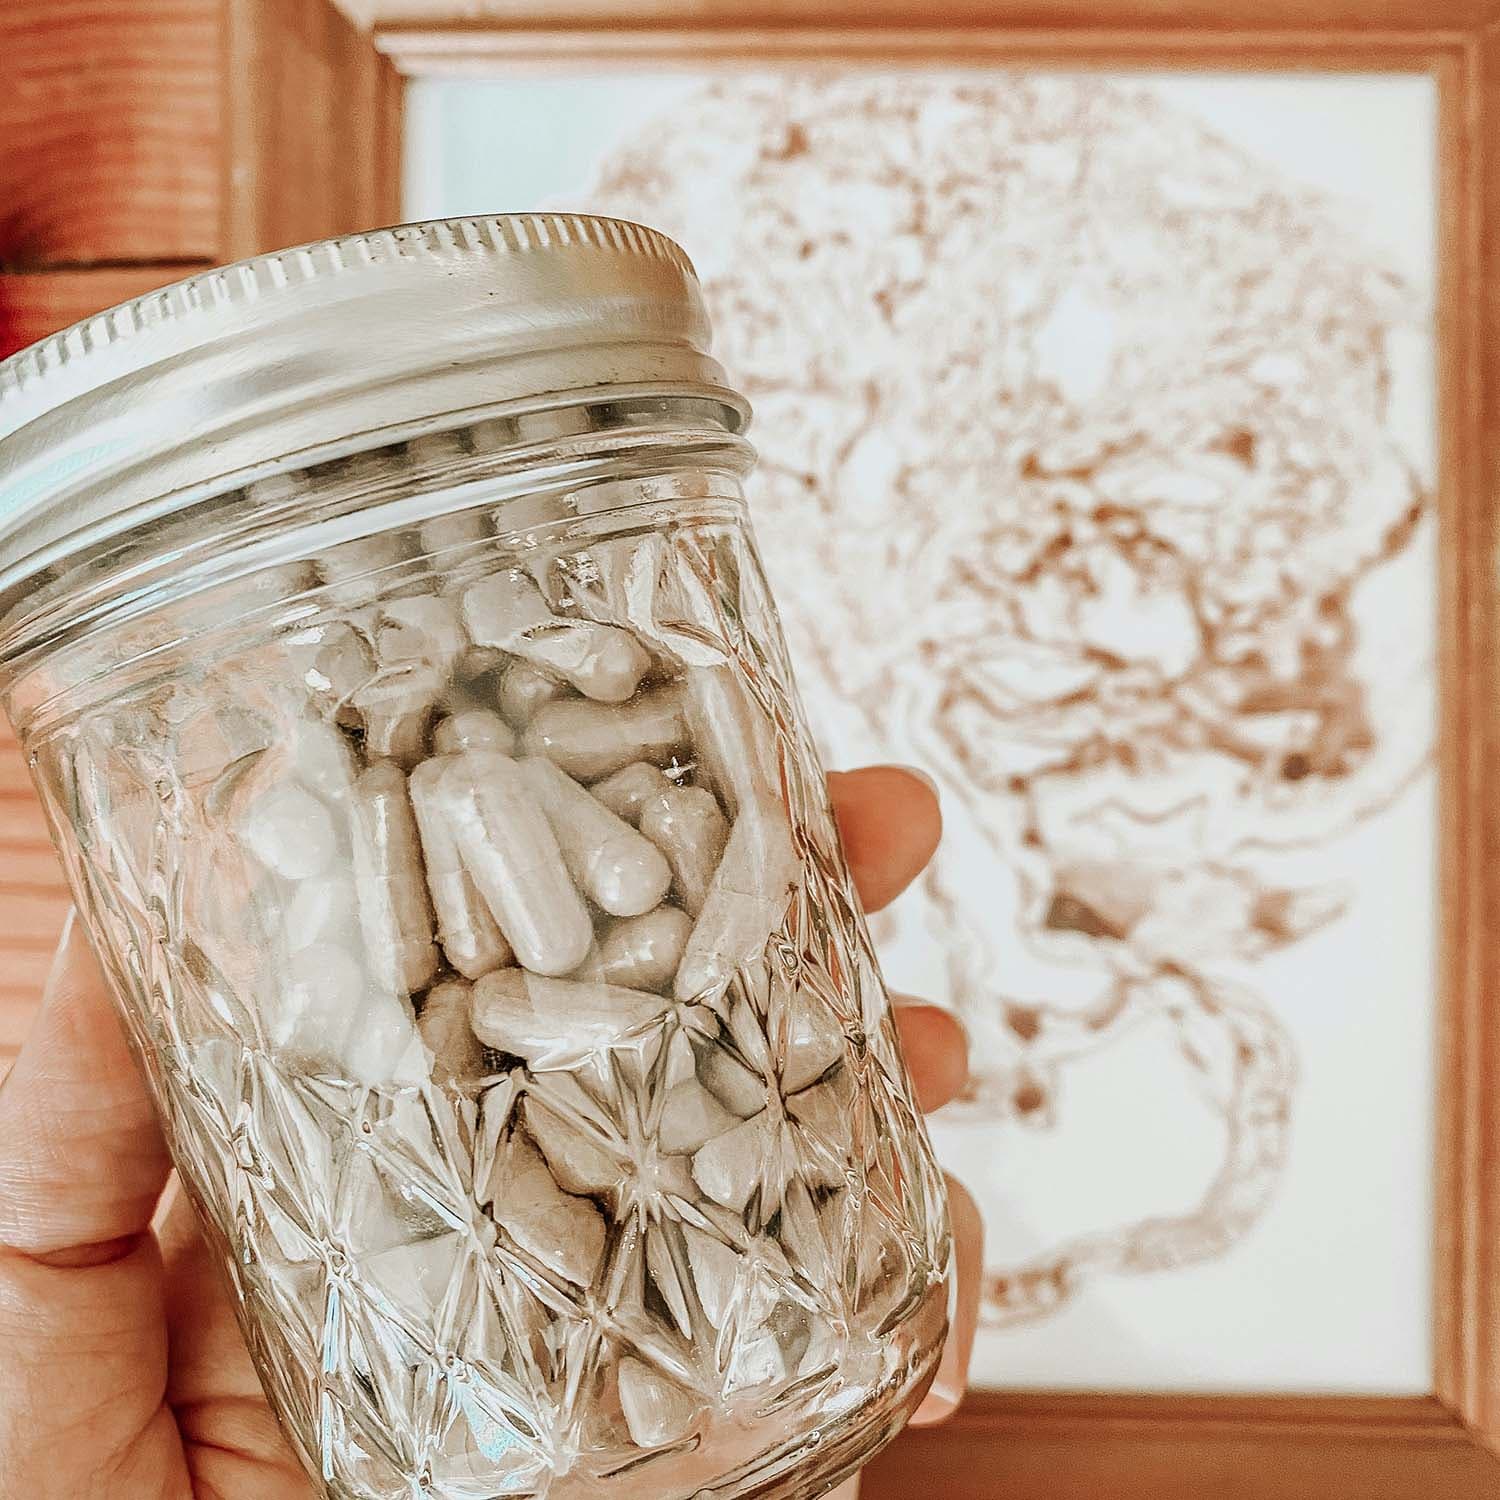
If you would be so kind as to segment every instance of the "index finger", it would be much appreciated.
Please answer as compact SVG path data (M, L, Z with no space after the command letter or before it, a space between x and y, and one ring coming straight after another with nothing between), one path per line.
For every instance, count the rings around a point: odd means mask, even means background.
M890 903L919 875L936 850L941 835L942 821L936 789L924 772L901 766L875 766L849 772L833 772L828 777L829 793L853 878L866 910L874 913Z

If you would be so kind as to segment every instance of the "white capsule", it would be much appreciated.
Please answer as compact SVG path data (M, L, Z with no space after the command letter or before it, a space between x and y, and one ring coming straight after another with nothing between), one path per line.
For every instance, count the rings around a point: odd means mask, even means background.
M650 656L630 632L590 620L557 616L551 611L532 577L517 568L484 577L463 593L464 619L472 639L478 644L495 646L565 679L587 697L606 703L623 703L633 695L650 666Z
M774 726L755 702L734 669L726 666L688 671L684 676L683 710L696 758L698 779L718 792L732 816L752 802L776 800L781 783L776 764Z
M737 1339L732 1348L728 1365L723 1375L723 1390L730 1395L775 1384L783 1380L787 1373L786 1363L774 1330L764 1329L754 1336Z
M448 765L442 759L426 762L411 774L410 791L419 829L427 884L437 922L438 940L450 964L469 980L514 963L514 954L464 863L449 822L448 807L437 790L437 783Z
M422 552L441 567L444 553L457 549L470 547L491 537L493 533L486 513L482 511L468 511L432 518L419 524L418 535Z
M445 675L426 661L416 661L382 670L350 699L351 706L358 711L363 728L367 755L393 761L404 769L415 765L426 752L428 732L446 684Z
M582 963L593 942L592 921L569 875L555 835L518 763L496 752L475 750L455 757L438 784L438 797L466 867L515 954L527 968L543 975L564 975Z
M418 833L403 772L391 762L381 762L367 769L354 784L353 865L361 928L371 969L383 991L405 995L428 984L440 962L433 941L433 916L422 874Z
M688 915L698 917L725 849L730 828L713 793L702 787L670 786L658 796L647 800L640 814L639 831L664 853L672 869L677 896Z
M674 687L664 687L642 694L632 702L615 708L575 699L558 700L540 708L522 735L522 747L528 754L545 756L576 779L592 782L638 760L666 764L685 740L678 693Z
M733 1309L740 1274L747 1261L741 1252L714 1236L689 1223L682 1223L681 1230L687 1250L688 1260L699 1302L708 1321L717 1329L723 1327Z
M258 510L262 510L305 498L305 481L301 474L294 472L280 472L249 483L244 487L244 497Z
M662 1085L669 1089L678 1083L695 1076L696 1056L687 1030L683 1027L673 1028L666 1039L666 1053L662 1069Z
M621 1162L597 1143L581 1128L534 1097L528 1095L521 1110L527 1130L546 1160L557 1183L567 1192L586 1195L603 1193L619 1188L624 1174Z
M184 785L196 788L210 786L222 775L247 757L265 751L278 735L271 722L245 708L226 703L202 706L183 720L168 727L165 732L170 736L172 762Z
M680 1001L715 992L737 969L763 954L773 933L783 921L799 868L786 814L780 804L761 799L743 805L737 817L677 973L674 991Z
M514 445L518 439L518 431L514 417L493 417L473 423L466 429L467 440L475 454L486 454L500 452Z
M794 1178L787 1182L781 1202L778 1239L793 1264L802 1268L816 1284L827 1284L829 1276L836 1275L829 1261L829 1248L825 1240L819 1212L813 1203L805 1181ZM845 1181L840 1174L839 1183Z
M439 1084L476 1077L483 1072L482 1051L470 1025L470 986L462 980L450 980L436 985L428 992L417 1020L418 1031L433 1057L431 1077L433 1082Z
M557 1274L578 1285L590 1284L599 1266L605 1243L605 1223L597 1208L585 1198L569 1195L557 1185L542 1157L523 1134L516 1133L497 1159L482 1201L489 1206L496 1221L522 1249Z
M637 916L656 907L665 896L672 877L666 858L656 846L612 813L549 760L540 757L521 760L520 767L545 812L574 882L608 914L623 917Z
M735 1128L741 1121L731 1113L693 1077L671 1088L666 1097L658 1129L658 1142L661 1150L674 1154L691 1154L699 1150L706 1142Z
M786 1112L795 1122L820 1139L830 1144L847 1143L854 1085L850 1070L842 1069L824 1081L789 1095L786 1100Z
M369 998L354 1018L339 1059L338 1068L340 1075L355 1083L374 1088L419 1084L426 1080L426 1055L418 1039L409 1007L397 995L377 993Z
M338 603L355 608L368 604L375 595L389 585L385 579L375 576L399 565L408 555L406 541L397 533L386 533L346 540L314 560L319 578L326 587L327 596Z
M663 905L641 915L621 920L612 925L598 948L598 976L607 982L639 990L662 990L669 984L680 961L692 924L686 913L674 907Z
M504 669L499 688L499 707L504 718L517 730L524 729L539 708L569 693L565 685L524 662L511 661Z
M315 582L312 570L304 561L266 567L193 595L183 608L190 614L194 631L206 630L214 625L243 622L247 616L258 615L269 606L281 604L308 590ZM163 521L158 521L151 528L152 543L165 551L169 543ZM186 537L192 528L202 526L199 518L184 516L181 535ZM161 617L171 619L177 612L162 610Z
M294 767L297 778L330 803L338 803L350 794L358 769L348 741L336 728L314 719L297 719L287 726L285 742L287 758Z
M319 874L330 867L338 853L339 844L333 817L322 801L305 788L293 782L272 782L247 799L236 822L241 843L268 869L288 879L299 880Z
M693 1157L693 1176L700 1189L713 1201L737 1213L744 1211L761 1182L769 1151L773 1127L766 1112L738 1123L731 1129L709 1140Z
M782 1089L789 1095L808 1088L845 1056L846 1039L840 1025L821 1000L811 995L796 1006L790 1018L781 1065Z
M715 1047L705 1053L698 1068L703 1083L725 1107L741 1118L748 1118L766 1107L768 1086L766 1081L721 1047Z
M673 788L675 784L656 766L643 762L634 762L591 786L590 793L617 816L634 826L638 826L641 813L648 800Z
M274 978L275 991L268 1005L273 1045L364 1086L409 1085L422 1081L426 1066L408 1005L398 997L372 990L361 964L351 952L337 945L323 942L287 956Z
M382 665L393 666L411 662L423 662L447 677L470 646L456 604L450 599L426 593L385 600L379 607L374 635L376 652Z
M353 943L358 923L356 902L352 878L346 869L298 880L280 908L280 922L287 944L294 951L324 942Z
M473 509L429 518L418 526L419 545L439 589L445 593L459 589L471 581L482 562L483 548L479 545L494 535L486 511ZM429 438L409 440L408 451L413 461L423 465L445 465L462 459L468 455L468 444L455 434L433 434Z
M352 1018L359 1013L367 991L366 977L358 961L348 949L333 943L318 943L288 954L269 976L264 1011L272 1047L334 1065L339 1060Z
M649 1219L643 1228L646 1267L652 1282L669 1309L677 1328L690 1341L694 1336L692 1316L688 1301L687 1289L691 1284L690 1274L678 1265L661 1223ZM695 1196L689 1169L685 1186L689 1200Z
M284 646L299 680L307 689L313 703L321 713L333 718L346 712L349 702L375 676L377 665L371 644L363 633L348 621L334 620L300 630L286 639Z
M486 709L470 709L450 715L440 722L433 733L433 749L439 755L449 755L471 749L493 750L506 755L514 749L515 734L498 714Z
M425 1082L429 1073L427 1054L418 1034L411 1006L405 998L389 992L367 990L365 1001L353 1019L342 1057L343 1073L352 1080L370 1087L411 1087Z
M383 1205L377 1210L390 1226L379 1242L382 1248L358 1254L360 1282L366 1293L400 1307L427 1327L441 1327L441 1311L465 1258L458 1235L448 1233L412 1240L408 1229ZM354 1221L361 1230L369 1226L364 1218ZM467 1431L467 1424L456 1422L455 1427Z
M630 1357L621 1358L618 1368L618 1388L621 1409L633 1442L641 1448L655 1448L674 1442L688 1431L699 1404L691 1394L641 1361Z
M772 1055L763 1020L743 993L729 1005L723 1017L724 1028L739 1057L760 1076L769 1077L772 1072Z
M513 660L507 654L495 648L471 645L467 647L457 663L456 676L472 691L477 691L482 687L493 687L493 679Z
M622 1044L658 1021L670 1006L662 997L603 984L552 979L518 969L505 969L488 974L475 983L472 996L472 1026L483 1043L522 1058L534 1066L552 1068L579 1061L598 1052Z
M514 418L516 441L529 442L549 441L564 437L585 435L592 430L592 420L587 410L579 406L569 406L521 413Z
M445 471L451 464L464 458L472 451L466 428L450 428L420 434L409 438L405 446L405 456L409 467L418 472Z

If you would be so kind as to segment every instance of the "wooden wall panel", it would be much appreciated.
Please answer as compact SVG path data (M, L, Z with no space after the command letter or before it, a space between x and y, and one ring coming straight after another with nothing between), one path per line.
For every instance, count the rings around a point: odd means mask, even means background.
M394 67L342 13L320 0L227 0L228 51L237 64L226 81L225 107L228 172L234 190L225 196L221 259L238 259L271 246L294 245L331 234L392 223L399 217L399 151L393 143L399 129L400 83Z
M330 0L0 0L0 358L83 317L217 263L324 236L392 222L397 218L401 84L393 66ZM0 1074L25 1035L69 903L17 745L0 724Z
M0 720L0 925L0 1035L0 1077L5 1073L29 1026L70 902L60 864L53 847L20 750L7 726Z
M7 0L0 13L0 267L70 265L212 258L215 251L222 182L218 85L221 71L216 0Z
M141 266L97 267L42 272L0 270L0 355L22 347L92 313L143 294L201 268L196 264L153 263Z

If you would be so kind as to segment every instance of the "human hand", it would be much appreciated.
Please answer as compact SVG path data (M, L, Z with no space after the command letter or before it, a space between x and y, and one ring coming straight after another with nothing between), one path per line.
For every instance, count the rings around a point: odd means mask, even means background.
M38 1020L0 1094L0 1414L0 1500L187 1500L309 1500L315 1493L269 1411L223 1286L185 1198L168 1188L170 1164L162 1135L91 952L70 918L46 987ZM910 884L932 855L940 827L936 798L922 780L894 767L830 776L830 789L855 879L867 910L879 910ZM979 1219L971 1198L949 1179L960 1289L953 1333L915 1422L939 1422L955 1408L962 1393L977 1309ZM902 1039L920 1103L930 1110L954 1096L966 1075L965 1039L958 1022L938 1008L903 1001L897 1010Z

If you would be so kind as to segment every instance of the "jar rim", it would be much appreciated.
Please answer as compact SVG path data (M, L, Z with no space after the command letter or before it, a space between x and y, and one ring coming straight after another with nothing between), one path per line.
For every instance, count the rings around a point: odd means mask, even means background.
M710 327L696 273L682 248L655 230L620 220L563 213L524 213L425 221L325 240L203 272L82 321L0 363L0 572L14 580L76 534L94 537L147 504L316 448L378 446L386 432L473 408L533 399L562 402L572 393L615 387L725 397L724 372L710 356Z

